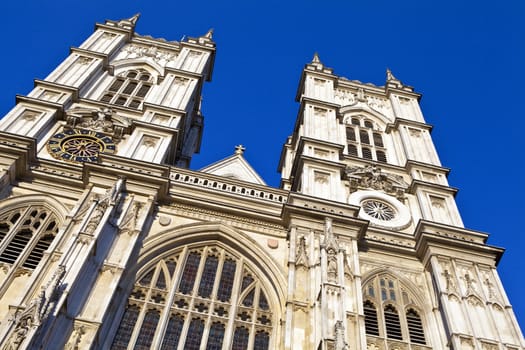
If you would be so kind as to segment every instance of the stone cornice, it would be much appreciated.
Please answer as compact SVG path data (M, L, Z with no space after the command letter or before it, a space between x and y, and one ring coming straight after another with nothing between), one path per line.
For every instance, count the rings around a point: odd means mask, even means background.
M93 183L109 184L113 181L112 179L120 176L126 178L126 187L128 192L136 192L142 195L148 195L153 196L161 200L167 200L169 188L169 167L165 165L161 165L122 157L105 154L101 154L97 163L93 163L85 162L83 168L83 177L84 184Z
M36 139L9 133L4 131L0 131L0 155L4 157L8 156L12 159L8 161L11 164L4 164L9 167L13 165L15 166L13 176L17 178L24 177L29 168L29 164L36 162L36 150L37 144ZM4 163L1 157L0 159L0 164Z
M395 129L397 130L401 124L406 125L412 126L427 130L430 132L432 131L433 127L432 125L421 122L416 121L397 117L394 121L393 123L389 123L386 128L386 133L390 133L391 131Z
M324 227L326 218L332 218L334 227L343 227L341 231L355 239L361 239L366 232L368 225L368 221L357 218L360 207L344 203L327 200L298 193L290 193L288 201L283 208L282 216L283 224L287 227L298 225L307 225L312 228L314 224L320 227Z
M425 181L421 180L413 179L413 180L409 187L407 192L412 194L416 193L419 187L430 188L436 190L440 192L445 192L450 193L455 197L458 191L458 189L456 188L443 185Z
M72 100L74 101L78 100L79 94L79 89L75 87L70 86L44 80L35 79L34 82L34 87L40 87L51 88L59 90L64 91L71 94L72 96Z
M438 173L442 173L447 177L450 172L450 168L440 166L432 164L426 163L421 162L413 160L407 160L404 167L409 174L414 168L424 168L429 169Z
M108 55L106 54L95 51L80 48L76 47L70 47L70 54L71 54L75 53L85 57L89 57L97 59L100 59L103 63L104 68L108 65Z
M20 95L16 95L16 103L24 103L40 105L53 109L58 110L59 114L63 114L64 109L63 111L64 106L61 104L43 100L36 98Z
M420 219L415 230L416 250L417 254L424 263L431 255L446 255L446 252L450 252L450 256L457 256L459 252L473 256L478 256L485 259L492 259L497 265L505 249L485 244L488 234L459 227L428 221Z

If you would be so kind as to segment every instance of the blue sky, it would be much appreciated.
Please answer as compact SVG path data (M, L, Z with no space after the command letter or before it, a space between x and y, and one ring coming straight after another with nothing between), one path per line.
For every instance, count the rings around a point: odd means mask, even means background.
M452 169L449 179L451 185L460 189L457 200L466 227L490 233L489 244L507 248L498 269L521 325L525 323L525 300L522 296L525 285L524 264L520 256L525 249L525 231L522 222L525 217L525 189L523 139L521 135L525 129L525 77L523 66L525 62L525 1L353 1L204 1L200 2L111 0L75 1L56 0L52 1L3 1L0 7L3 17L0 28L3 33L1 63L4 68L0 90L0 114L5 114L14 104L14 94L28 94L36 77L42 79L67 56L69 47L78 45L93 32L94 22L129 17L138 11L142 13L136 32L178 41L183 35L198 36L214 27L217 52L213 81L205 86L203 106L205 129L201 153L194 158L192 168L197 169L231 154L236 143L245 145L247 159L270 185L279 186L279 175L276 171L282 144L292 130L298 108L294 99L301 70L317 50L323 63L347 78L383 85L387 66L401 80L423 94L421 104L427 123L434 125L433 137L443 165Z

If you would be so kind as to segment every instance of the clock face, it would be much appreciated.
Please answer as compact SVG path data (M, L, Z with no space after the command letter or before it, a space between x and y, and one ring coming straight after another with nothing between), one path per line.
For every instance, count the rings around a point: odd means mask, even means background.
M99 153L115 153L116 147L111 138L101 133L83 129L67 129L54 135L48 142L47 146L51 155L57 159L75 162L93 162L97 160Z

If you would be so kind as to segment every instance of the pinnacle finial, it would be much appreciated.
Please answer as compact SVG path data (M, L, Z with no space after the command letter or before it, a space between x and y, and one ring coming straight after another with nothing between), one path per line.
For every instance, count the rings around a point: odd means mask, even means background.
M213 28L210 28L204 36L206 38L211 40L213 36L214 30Z
M396 79L394 75L393 75L391 70L388 67L386 70L386 75L387 81L397 80L399 79Z
M243 154L246 149L242 144L238 144L240 145L235 146L235 154L242 155L243 155Z
M321 63L319 56L317 52L314 52L314 55L311 63Z
M136 13L135 15L128 19L128 21L132 23L134 26L138 20L139 19L141 15L140 13Z

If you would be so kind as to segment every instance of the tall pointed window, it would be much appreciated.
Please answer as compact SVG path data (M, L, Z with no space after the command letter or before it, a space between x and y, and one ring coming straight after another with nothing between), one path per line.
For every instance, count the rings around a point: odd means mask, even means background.
M382 132L377 131L378 127L374 127L374 123L360 115L359 117L352 117L349 124L346 127L347 149L347 154L351 156L355 156L387 163L386 151L383 140Z
M363 307L365 319L365 330L368 337L375 338L374 342L384 342L384 348L390 348L390 342L397 344L401 341L407 344L407 349L421 349L416 345L426 345L423 323L419 312L412 306L418 304L408 291L401 284L398 280L386 275L379 275L366 283L364 288Z
M269 350L273 327L273 319L266 294L259 280L242 258L236 256L217 246L208 246L196 249L188 249L163 259L141 274L134 286L112 345L111 349L148 349L152 348L169 349L183 348L188 349L256 349Z
M56 216L47 209L41 206L31 206L24 208L19 208L0 215L0 262L12 266L21 266L27 269L31 270L35 269L40 262L45 252L51 244L58 231L58 220Z
M138 109L141 108L144 98L151 88L153 79L151 74L144 70L140 69L138 70L129 70L118 75L104 92L101 98L102 102Z

